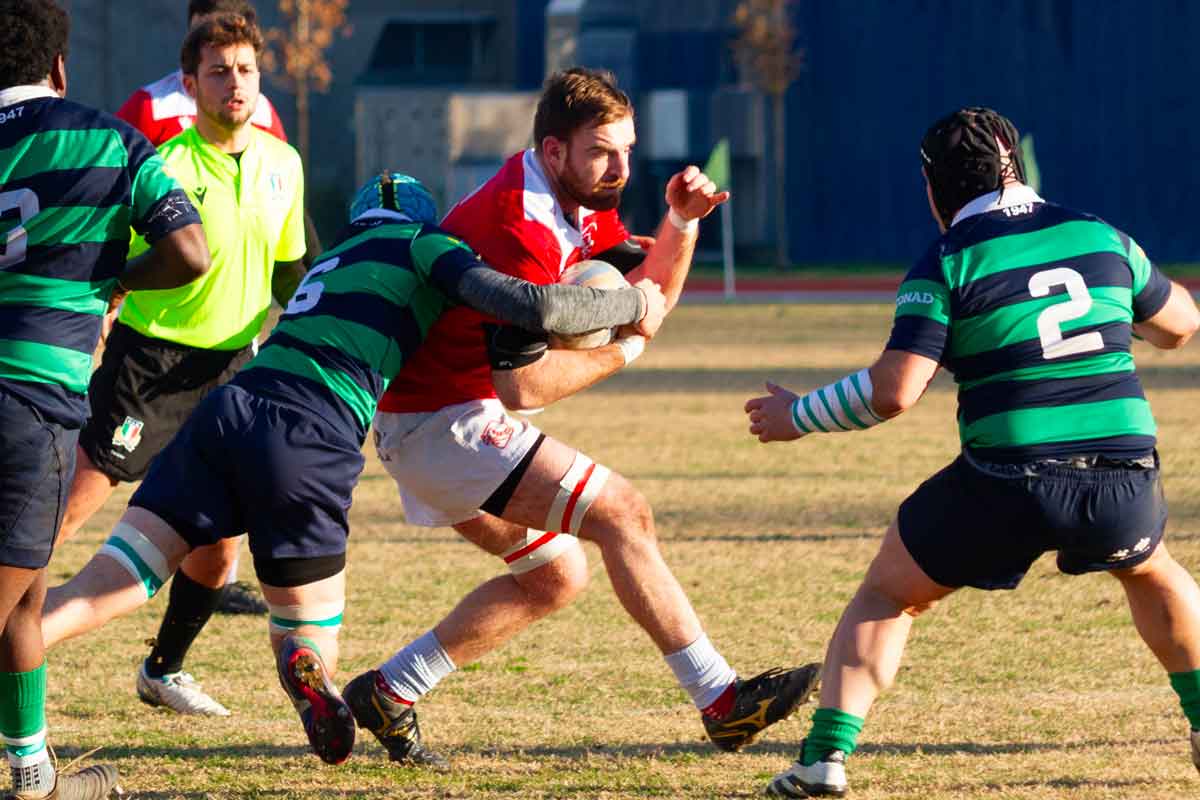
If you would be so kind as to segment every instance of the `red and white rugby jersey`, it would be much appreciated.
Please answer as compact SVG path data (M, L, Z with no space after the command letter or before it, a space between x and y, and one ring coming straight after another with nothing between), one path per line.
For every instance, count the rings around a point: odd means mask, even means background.
M143 87L132 94L116 113L117 117L136 127L157 147L193 125L197 111L194 99L188 94L183 84L181 71L177 70L160 79ZM266 131L283 141L287 141L284 129L276 111L266 96L260 94L258 102L250 120L253 125Z
M451 209L440 224L443 229L467 242L490 267L537 284L555 283L568 266L624 242L629 236L615 210L597 212L582 208L577 211L576 226L568 223L537 159L533 149L512 156L494 177ZM447 310L432 327L422 347L391 382L378 407L383 412L427 412L458 403L495 397L482 327L492 319L464 306Z

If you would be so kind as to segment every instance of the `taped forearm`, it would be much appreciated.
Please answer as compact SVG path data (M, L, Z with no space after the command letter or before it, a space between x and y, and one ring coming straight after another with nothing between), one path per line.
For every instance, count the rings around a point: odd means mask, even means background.
M645 299L641 291L635 288L606 290L556 284L538 285L503 274L485 266L464 270L455 286L456 300L503 321L532 331L570 335L637 322L645 314Z
M791 419L797 433L802 435L818 432L842 432L867 429L884 421L872 408L873 387L868 369L863 369L836 382L796 398L791 405Z

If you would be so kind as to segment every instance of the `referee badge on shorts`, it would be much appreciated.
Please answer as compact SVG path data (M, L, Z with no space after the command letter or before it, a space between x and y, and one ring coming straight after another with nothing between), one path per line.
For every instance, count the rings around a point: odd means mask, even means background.
M119 446L124 448L129 452L133 452L140 443L144 422L126 415L124 422L115 428L112 438L112 445L115 447Z

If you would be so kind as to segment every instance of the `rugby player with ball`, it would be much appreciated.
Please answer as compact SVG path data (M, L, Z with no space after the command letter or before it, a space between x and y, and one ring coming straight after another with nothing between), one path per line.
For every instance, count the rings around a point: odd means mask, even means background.
M641 354L644 340L631 335L592 349L549 348L547 338L499 324L469 309L450 309L433 328L425 345L389 386L373 423L379 457L398 485L409 524L448 527L505 563L506 572L476 587L440 622L385 662L351 681L344 693L360 724L374 732L396 761L442 766L445 761L420 744L413 704L459 666L481 658L542 617L568 604L588 583L588 566L577 536L598 544L615 593L629 615L645 630L700 713L708 736L720 749L735 751L808 699L817 681L818 665L766 672L743 681L709 640L691 604L660 552L649 504L627 479L507 411L545 407L616 372ZM635 139L633 106L610 73L577 68L554 74L547 81L534 119L534 147L511 157L497 174L451 210L442 226L465 240L491 267L538 284L558 283L571 264L593 258L623 265L632 283L648 278L661 286L669 309L675 306L690 266L700 220L728 198L694 165L674 175L665 186L666 214L643 260L616 215Z

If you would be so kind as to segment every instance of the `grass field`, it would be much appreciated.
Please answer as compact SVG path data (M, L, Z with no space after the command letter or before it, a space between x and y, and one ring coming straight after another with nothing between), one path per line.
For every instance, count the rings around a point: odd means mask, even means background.
M368 733L347 765L328 768L309 753L299 724L275 679L263 619L217 617L201 637L187 668L235 713L227 719L182 718L143 707L133 695L134 672L166 602L161 596L142 611L50 653L50 735L64 760L96 746L123 771L125 788L140 798L642 798L745 798L758 796L769 776L789 763L806 728L807 711L773 728L764 740L741 754L719 754L704 741L698 718L646 636L624 616L592 546L592 585L574 605L540 623L498 652L454 674L419 705L427 741L454 759L455 771L437 776L393 767ZM900 500L957 451L952 384L941 376L916 410L872 432L763 447L747 435L741 405L769 377L795 388L811 388L869 363L888 333L889 317L885 306L779 306L681 307L635 367L537 417L537 424L632 478L654 505L662 546L720 650L744 673L818 658ZM849 767L855 799L1048 798L1170 800L1200 796L1200 780L1189 760L1184 719L1159 667L1135 635L1117 582L1103 575L1067 579L1043 558L1015 593L962 592L917 622L898 685L880 699ZM457 540L452 531L413 528L403 522L394 488L371 453L354 504L342 677L356 675L430 627L468 588L500 571L498 563ZM1180 561L1200 573L1200 346L1178 353L1136 352L1159 425L1171 513L1168 540ZM129 496L123 490L78 538L62 547L51 566L54 584L69 576L95 550Z

